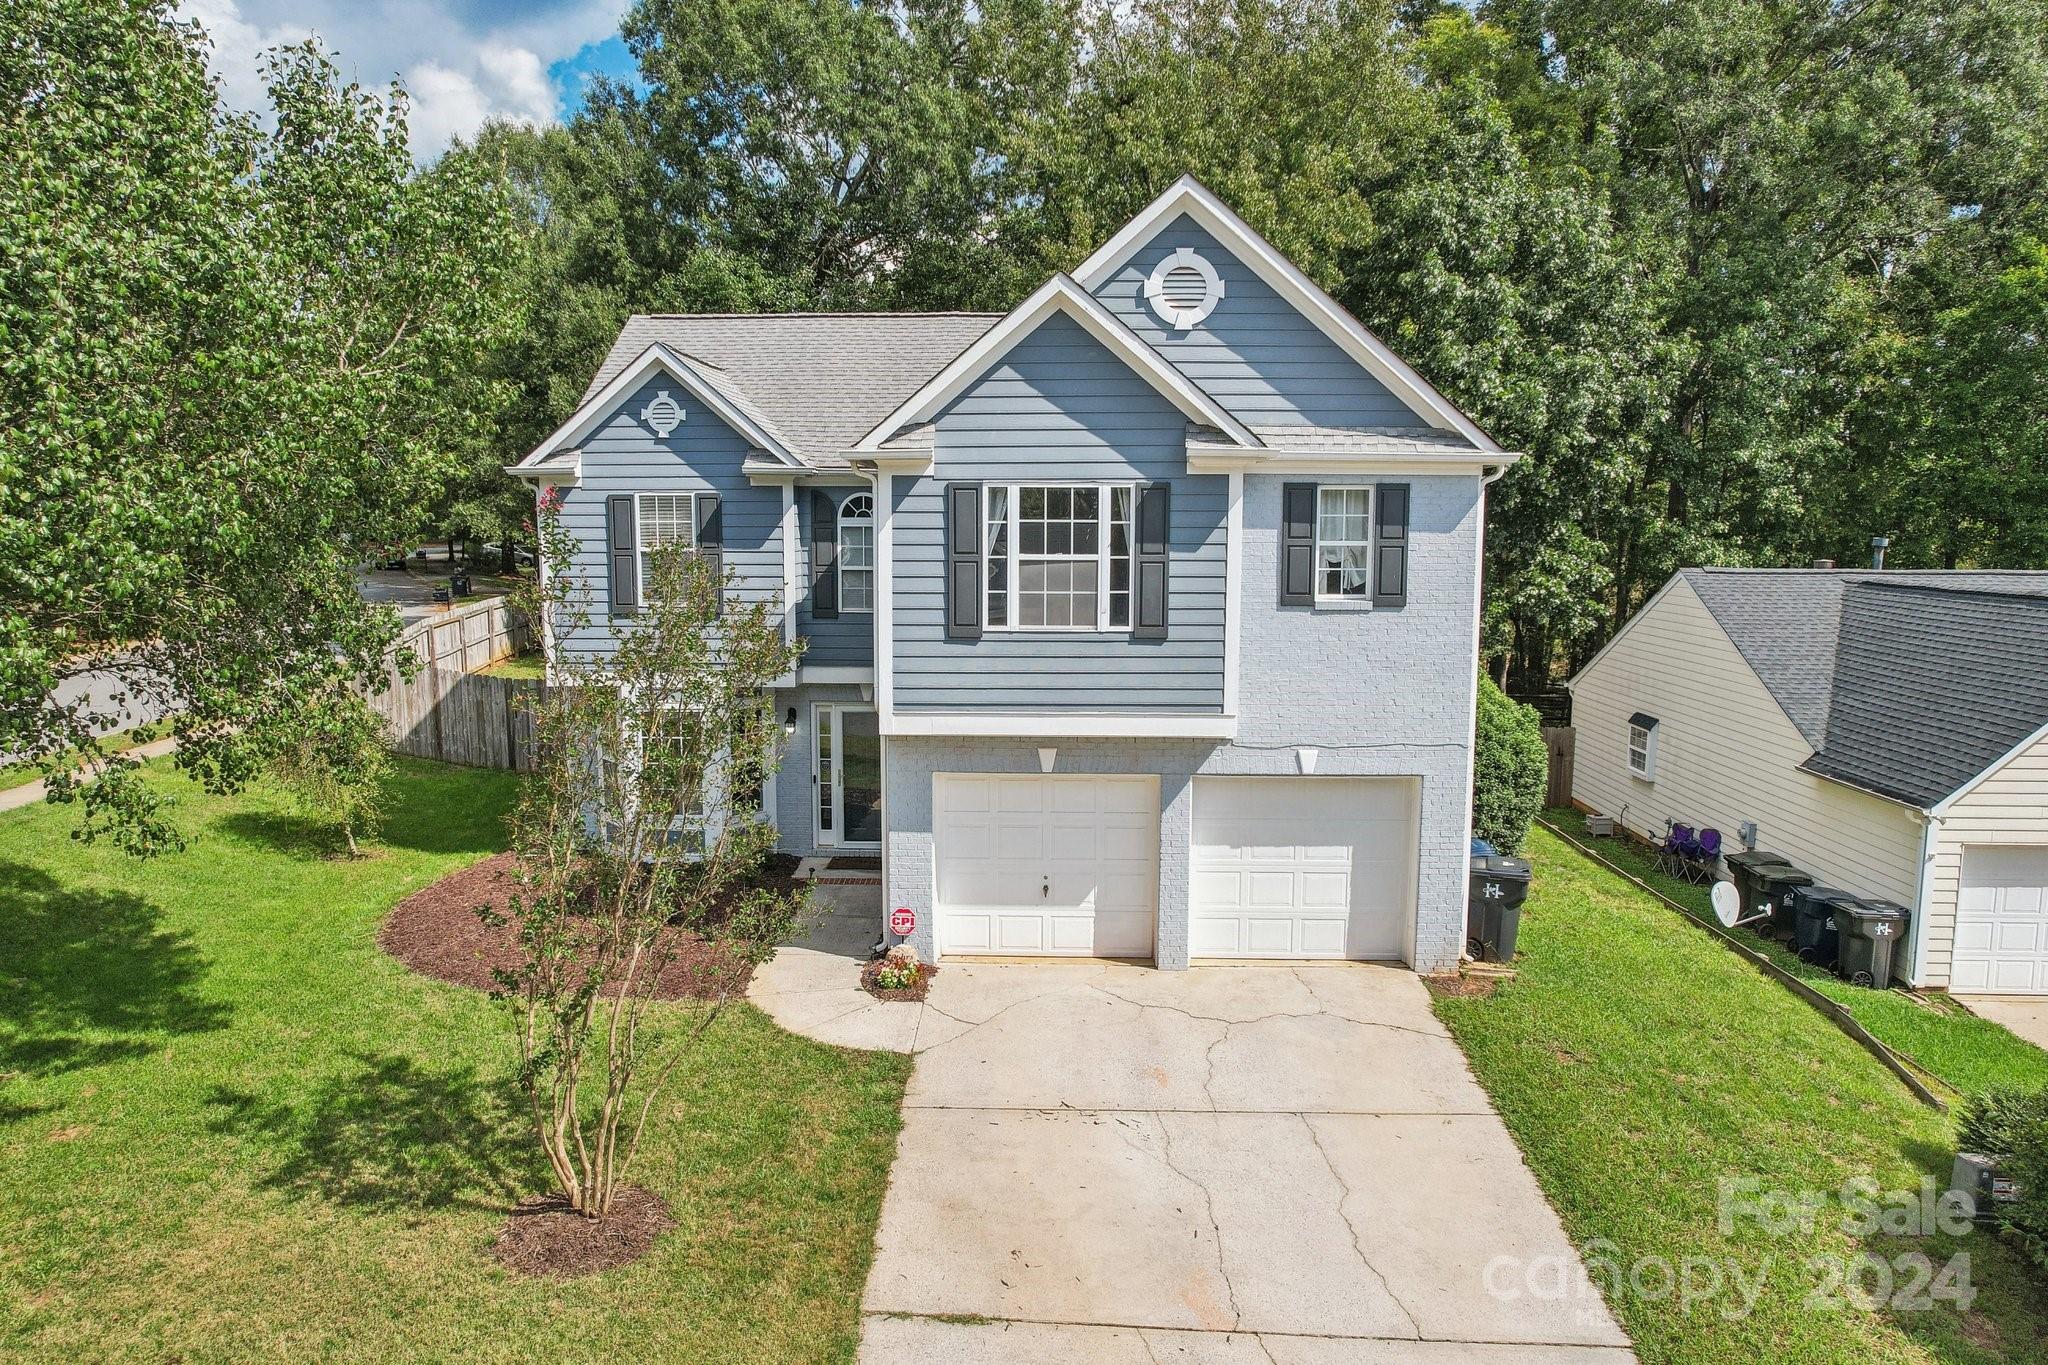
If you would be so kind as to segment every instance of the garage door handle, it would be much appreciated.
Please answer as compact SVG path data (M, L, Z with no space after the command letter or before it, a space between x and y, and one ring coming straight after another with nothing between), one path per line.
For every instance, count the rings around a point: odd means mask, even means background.
M1049 881L1045 881L1042 885L1041 892L1042 898L1049 898Z

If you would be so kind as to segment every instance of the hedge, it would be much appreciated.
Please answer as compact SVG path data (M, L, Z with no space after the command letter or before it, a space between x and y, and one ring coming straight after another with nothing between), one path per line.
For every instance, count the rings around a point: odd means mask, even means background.
M1547 754L1538 713L1531 707L1512 701L1489 678L1481 677L1478 688L1473 800L1474 836L1488 841L1502 853L1519 854L1533 819L1542 806L1547 786Z
M2018 1188L2018 1198L2010 1203L1993 1206L2000 1225L2044 1273L2048 1273L2048 1086L2039 1090L2003 1089L1966 1097L1959 1116L1959 1145L1962 1150L1997 1156Z

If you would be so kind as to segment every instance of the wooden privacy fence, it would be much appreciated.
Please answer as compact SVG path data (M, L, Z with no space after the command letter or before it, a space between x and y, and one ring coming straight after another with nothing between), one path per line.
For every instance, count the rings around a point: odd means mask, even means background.
M1548 754L1548 781L1545 802L1546 809L1570 806L1572 801L1575 730L1571 727L1546 727L1541 730Z
M527 770L532 762L532 721L529 698L538 698L542 685L538 680L489 676L476 671L518 651L529 638L525 622L500 599L484 599L414 625L401 636L386 669L386 687L369 698L372 707L387 719L394 747L404 753L461 765ZM410 647L419 664L410 680L397 667L396 653Z

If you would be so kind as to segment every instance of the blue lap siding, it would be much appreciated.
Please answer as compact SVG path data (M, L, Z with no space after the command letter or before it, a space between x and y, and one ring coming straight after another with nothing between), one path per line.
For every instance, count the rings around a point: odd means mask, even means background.
M1252 425L1422 427L1427 424L1196 222L1184 215L1171 221L1093 291L1117 317L1240 420ZM1145 300L1145 282L1160 261L1185 245L1215 267L1226 292L1212 313L1193 329L1175 330L1165 325Z
M1182 413L1067 316L1054 315L1024 339L937 418L933 468L928 475L894 480L893 702L901 710L1221 711L1223 693L1227 478L1185 474L1185 418ZM990 631L980 640L947 639L944 630L944 486L953 481L1040 483L1171 481L1169 632L1166 639L1134 639L1127 633Z
M725 564L738 578L728 589L729 601L763 602L779 613L783 587L780 488L750 485L740 469L749 443L673 380L656 377L628 398L583 443L580 485L566 490L561 514L564 525L581 543L570 569L592 617L588 631L576 632L561 623L564 647L597 657L611 654L616 646L607 615L608 596L606 498L611 494L715 492L721 496ZM683 406L685 418L666 438L657 436L639 417L649 400L664 390ZM618 620L630 629L630 616Z

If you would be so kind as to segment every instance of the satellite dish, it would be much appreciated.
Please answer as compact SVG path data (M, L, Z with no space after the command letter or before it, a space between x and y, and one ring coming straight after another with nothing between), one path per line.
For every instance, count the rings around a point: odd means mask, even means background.
M1710 892L1710 899L1715 915L1724 927L1732 928L1737 926L1741 915L1741 898L1734 884L1728 881L1715 881Z

